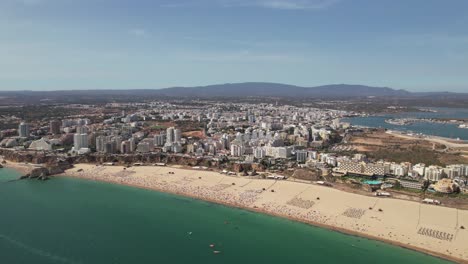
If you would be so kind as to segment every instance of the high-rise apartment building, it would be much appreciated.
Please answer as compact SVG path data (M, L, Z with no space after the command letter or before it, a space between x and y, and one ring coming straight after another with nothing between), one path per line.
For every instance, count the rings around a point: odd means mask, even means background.
M19 137L26 138L28 138L30 134L30 129L29 124L28 124L24 122L20 123L18 130Z
M86 134L80 134L76 133L74 136L74 149L75 151L79 151L81 149L88 148L88 135Z

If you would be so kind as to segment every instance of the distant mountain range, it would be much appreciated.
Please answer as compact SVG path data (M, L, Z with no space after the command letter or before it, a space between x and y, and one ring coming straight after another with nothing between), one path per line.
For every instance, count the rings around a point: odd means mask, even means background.
M303 87L291 85L275 83L249 82L245 83L222 84L196 87L176 87L161 89L157 92L167 96L188 96L211 97L230 97L261 96L286 97L342 97L383 96L407 96L412 94L404 90L397 90L385 87L373 87L361 85L354 85L338 84L310 87Z
M12 91L0 92L0 97L22 99L26 101L37 100L55 100L76 97L84 100L88 99L92 101L99 98L114 99L125 97L134 98L132 99L160 97L212 98L217 97L233 98L252 97L278 97L301 98L324 98L377 97L413 98L416 97L439 97L443 98L452 97L468 97L468 93L432 92L415 93L400 89L394 89L386 87L376 87L361 85L335 84L312 87L303 87L291 85L275 83L257 82L247 82L245 83L236 83L191 87L176 87L160 89L111 90L72 90L50 91Z

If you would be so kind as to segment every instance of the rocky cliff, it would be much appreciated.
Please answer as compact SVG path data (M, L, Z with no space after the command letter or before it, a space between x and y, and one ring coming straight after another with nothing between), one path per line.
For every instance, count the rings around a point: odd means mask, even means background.
M42 152L24 151L17 151L10 149L0 149L0 156L3 156L5 160L21 163L43 164L48 168L55 168L48 172L50 175L59 174L63 170L67 169L71 164L80 163L90 163L95 164L110 163L114 163L118 165L130 165L134 163L158 163L175 164L185 166L201 166L218 169L229 169L237 172L252 171L254 170L260 172L265 170L264 166L260 164L233 163L231 164L225 160L215 160L217 159L178 155L163 153L138 153L130 155L90 153L92 154L77 156L71 156L52 154L47 154Z

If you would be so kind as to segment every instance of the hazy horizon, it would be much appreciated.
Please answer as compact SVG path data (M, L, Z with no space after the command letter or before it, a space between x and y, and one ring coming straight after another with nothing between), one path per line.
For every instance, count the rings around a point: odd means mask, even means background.
M343 84L333 83L317 85L307 85L305 86L288 83L281 83L265 82L254 81L250 82L226 83L215 83L204 85L197 85L192 86L186 85L170 86L166 87L144 88L80 88L68 89L64 88L60 89L4 89L0 88L0 92L16 92L20 91L43 92L66 91L83 91L90 90L88 91L107 90L156 90L181 87L188 88L195 88L200 87L220 85L231 84L254 83L270 83L275 84L290 85L305 88L311 88L330 85L356 85L371 86L364 84ZM414 90L395 87L375 86L370 87L383 88L390 88L396 90L405 90L411 92L443 92L464 93L468 93L464 89L451 91L446 89L434 90L427 89L427 90L422 89L420 90Z
M468 85L468 32L468 1L416 0L412 1L332 0L138 0L3 0L0 5L0 90L46 90L155 89L180 86L200 86L261 80L266 82L281 83L307 87L341 83L405 89L414 92L437 91L466 92Z

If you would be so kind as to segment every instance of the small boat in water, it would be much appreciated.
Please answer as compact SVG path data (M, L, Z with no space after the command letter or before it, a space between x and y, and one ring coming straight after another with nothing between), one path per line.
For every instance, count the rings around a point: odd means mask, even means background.
M220 254L222 252L220 251L213 251L214 254Z

